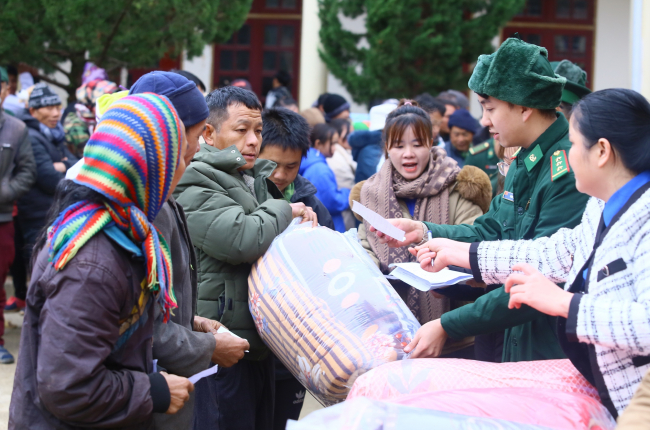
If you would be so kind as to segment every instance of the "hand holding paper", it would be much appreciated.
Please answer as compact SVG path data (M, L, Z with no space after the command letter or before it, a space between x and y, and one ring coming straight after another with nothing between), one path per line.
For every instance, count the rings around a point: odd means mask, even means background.
M406 240L405 231L402 230L396 227L384 218L375 212L367 208L357 201L353 202L352 210L359 215L373 227L378 231L400 242L404 242Z
M216 342L216 346L212 356L212 362L224 367L231 367L244 357L244 353L247 352L250 346L247 340L243 339L231 332L223 326L221 326L214 335Z

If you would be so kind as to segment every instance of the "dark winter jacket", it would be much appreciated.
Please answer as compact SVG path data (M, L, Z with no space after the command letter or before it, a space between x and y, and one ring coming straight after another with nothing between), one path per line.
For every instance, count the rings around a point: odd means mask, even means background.
M293 183L295 188L295 192L291 199L291 203L303 203L307 206L312 208L316 214L318 218L319 225L335 230L335 228L332 217L327 209L323 204L316 196L317 190L311 182L300 175L297 176Z
M152 347L154 302L151 296L139 321L140 325L120 348L116 348L122 322L130 316L141 294L145 270L143 259L137 255L138 248L131 244L132 251L128 251L102 231L90 239L63 269L56 271L48 260L48 246L39 252L32 274L20 343L20 349L10 408L9 428L29 430L99 428L145 429L151 426L153 412L164 412L169 406L171 395L162 374L153 374ZM114 228L128 242L126 235Z
M66 148L65 141L56 142L52 139L47 137L41 132L38 120L27 114L21 118L26 124L32 146L36 167L36 182L29 191L18 200L19 216L26 219L45 219L48 211L52 204L54 193L59 182L65 177L65 173L58 172L54 167L53 162L63 162L68 169L79 160Z
M178 305L168 323L163 323L163 317L159 307L155 307L154 339L153 344L153 358L158 360L157 366L179 376L189 377L209 367L216 343L213 334L193 331L193 322L196 311L197 289L197 263L182 207L171 197L158 214L154 223L165 239L170 249L173 272L173 286ZM194 393L190 393L190 399L180 411L173 415L161 414L154 414L155 429L191 429L193 415Z
M445 149L448 156L456 161L461 169L465 163L465 159L469 153L469 152L462 153L453 146L450 141L445 141Z
M384 146L382 142L382 130L371 131L363 130L359 130L350 134L348 138L348 142L352 149L353 160L357 162L357 167L355 177L355 182L358 183L368 179L377 172L377 167L383 153Z
M344 188L339 190L334 173L326 162L326 158L318 151L314 148L310 148L306 155L302 160L299 173L313 184L317 190L316 197L322 202L329 212L332 217L336 231L345 232L346 230L342 212L349 208L349 201L350 189Z
M25 124L21 121L9 115L5 115L2 109L0 109L0 222L7 222L12 220L14 201L29 191L36 179L36 168L31 144Z

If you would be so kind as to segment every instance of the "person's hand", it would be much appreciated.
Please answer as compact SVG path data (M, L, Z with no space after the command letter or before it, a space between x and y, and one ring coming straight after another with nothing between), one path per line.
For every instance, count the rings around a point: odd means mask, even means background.
M318 227L318 219L317 215L312 208L307 206L303 203L292 203L290 205L292 209L292 217L294 218L298 217L302 217L302 223L311 222L313 227Z
M409 249L409 251L412 255L416 256L423 270L431 272L437 272L450 265L453 265L465 268L470 268L469 255L470 244L450 240L441 238L437 238L429 241L424 245Z
M438 357L441 353L448 336L441 324L441 319L436 319L425 324L418 330L414 338L403 350L407 353L413 351L411 358L429 358Z
M216 342L215 350L212 355L211 361L216 364L223 367L231 367L244 357L245 351L249 350L250 346L248 341L234 336L228 333L222 333L214 335Z
M422 222L401 218L400 218L386 220L396 227L405 232L405 241L399 241L375 229L374 227L370 226L369 231L375 233L378 238L380 243L385 244L392 248L402 247L421 242L424 236L426 228Z
M217 321L198 316L194 316L193 327L195 332L211 333L215 334L222 325L222 324Z
M67 168L64 163L60 162L54 162L53 165L55 170L59 172L64 173L67 171Z
M194 389L194 385L186 378L175 375L172 375L165 372L159 372L165 378L170 392L171 398L170 406L166 412L166 414L175 414L180 410L189 399L189 395Z
M554 283L546 278L543 274L530 265L525 263L520 263L512 267L513 272L524 272L522 273L513 273L507 279L505 285L505 291L510 294L510 298L508 306L511 309L515 308L520 309L523 304L530 306L539 311L548 315L553 316L568 317L570 304L573 294L564 290Z

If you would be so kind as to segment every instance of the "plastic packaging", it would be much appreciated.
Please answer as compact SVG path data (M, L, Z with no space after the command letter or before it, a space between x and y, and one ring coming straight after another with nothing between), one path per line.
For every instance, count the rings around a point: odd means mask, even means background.
M295 220L288 229L277 237L263 257L254 265L249 278L249 306L259 334L272 351L317 400L324 405L331 405L344 400L357 377L380 365L405 358L404 348L421 326L358 242L355 229L343 234L322 227L314 228L307 224L297 224Z
M597 400L586 395L541 388L489 388L485 389L442 391L415 394L399 397L389 401L402 405L474 416L501 419L519 423L545 426L549 428L565 430L583 429L596 430L615 430L616 422L604 406Z
M442 430L547 430L550 428L534 425L517 423L493 418L476 417L451 413L418 408L380 401L361 398L357 398L331 407L313 412L306 417L299 421L288 420L286 430L380 430L384 429L405 430L417 430L421 429Z
M486 388L528 388L537 389L546 388L569 393L576 393L586 395L598 400L597 390L578 372L568 359L505 363L490 363L471 360L433 358L435 359L413 359L384 365L369 372L355 382L348 398L365 397L381 400L393 399L407 394L411 394L450 390Z

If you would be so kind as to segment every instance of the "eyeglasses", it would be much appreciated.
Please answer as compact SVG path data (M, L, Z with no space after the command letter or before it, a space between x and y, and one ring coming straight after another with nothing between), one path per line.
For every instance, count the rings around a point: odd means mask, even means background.
M497 166L500 174L505 177L506 176L509 169L510 163L507 163L506 161L502 161L498 163L497 162Z

